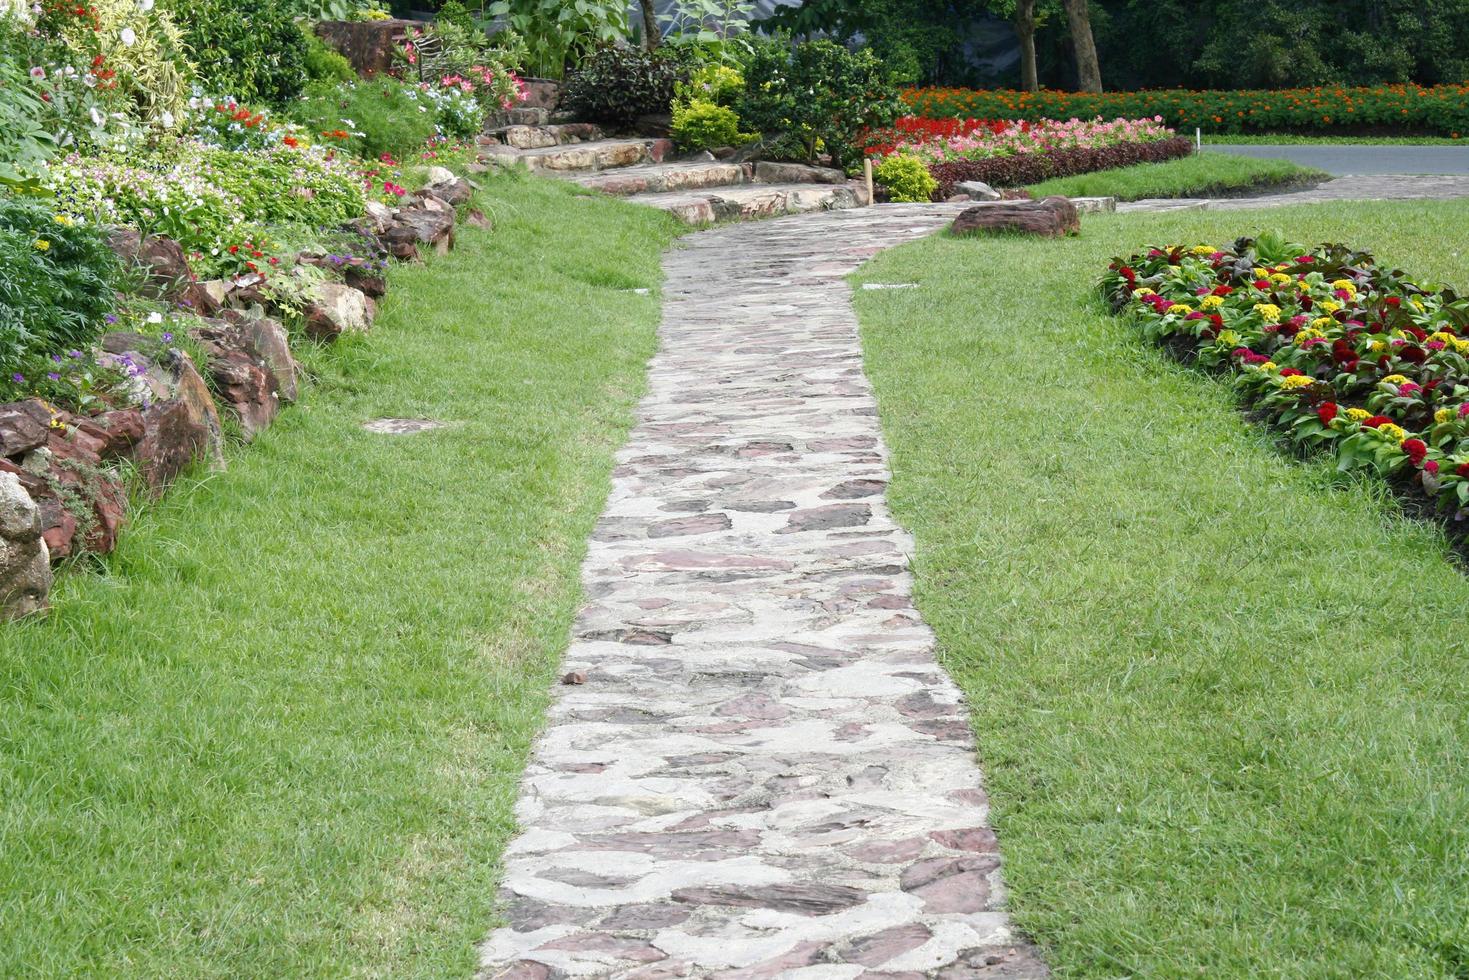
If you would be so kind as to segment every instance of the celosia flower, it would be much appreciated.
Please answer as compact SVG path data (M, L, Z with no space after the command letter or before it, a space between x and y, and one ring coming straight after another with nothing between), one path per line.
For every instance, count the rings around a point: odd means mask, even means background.
M1401 442L1401 447L1411 463L1416 466L1422 464L1427 452L1427 445L1422 440L1415 438L1406 438Z
M1350 408L1346 410L1345 414L1348 419L1355 422L1362 423L1371 417L1369 412L1359 408Z
M1273 322L1279 319L1281 312L1280 308L1274 304L1264 303L1254 304L1253 310L1258 313L1268 322Z
M1338 413L1338 405L1334 402L1328 401L1322 403L1317 409L1318 417L1323 425L1330 425Z
M1296 375L1288 376L1282 378L1280 386L1282 389L1289 390L1297 389L1309 386L1313 383L1311 378L1297 373Z

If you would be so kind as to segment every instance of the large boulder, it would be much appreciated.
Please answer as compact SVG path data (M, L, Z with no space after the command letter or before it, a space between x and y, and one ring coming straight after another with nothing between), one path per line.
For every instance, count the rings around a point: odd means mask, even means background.
M215 394L237 417L243 437L248 442L271 424L279 411L280 399L276 376L264 359L257 353L241 328L224 320L205 320L188 332L206 352L206 367L212 381Z
M307 334L320 341L331 341L346 333L366 333L370 328L376 313L375 304L363 292L343 283L327 281L312 287L312 297L305 311Z
M49 552L42 536L40 509L14 473L0 472L0 619L15 619L45 610L52 581Z
M418 257L420 246L430 247L439 254L445 254L452 248L454 241L455 215L452 209L446 206L435 208L427 206L432 197L422 201L424 206L400 208L394 216L392 223L382 235L382 239L391 255L402 260L410 260Z
M143 407L144 432L134 451L140 472L151 490L157 494L194 461L204 461L216 470L224 468L222 431L214 401L207 385L187 354L150 338L125 332L104 335L102 361L126 373L133 383L135 397Z
M386 72L393 67L396 55L411 30L422 26L410 20L389 19L358 21L322 21L315 25L316 33L345 56L359 74L368 77Z
M273 375L280 400L293 403L299 395L299 367L291 351L288 333L280 321L261 315L243 314L231 311L227 319L238 328L244 348L262 360Z
M211 315L219 309L220 304L213 293L195 280L182 247L169 237L155 235L143 236L132 227L116 227L108 232L109 245L125 266L139 270L144 276L139 292L155 298L166 298L201 315Z
M1056 237L1080 233L1080 220L1076 207L1065 197L1054 195L1037 201L999 201L980 203L963 211L952 224L952 232L960 235L1000 231Z
M760 161L754 164L754 176L757 181L774 184L805 183L840 184L847 182L846 173L838 169L812 166L798 163Z
M25 401L0 405L0 457L17 458L46 444L52 412L37 399L29 399Z

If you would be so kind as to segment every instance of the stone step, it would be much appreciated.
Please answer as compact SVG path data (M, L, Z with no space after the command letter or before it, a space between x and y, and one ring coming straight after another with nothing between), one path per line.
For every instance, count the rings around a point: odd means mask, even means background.
M847 181L840 184L817 184L805 183L771 184L753 183L700 190L640 193L627 196L628 201L665 210L691 226L729 220L743 220L817 211L863 207L869 203L864 185L859 181Z
M490 131L489 134L508 146L520 149L536 149L603 140L604 135L598 126L588 123L571 123L547 125L509 125Z
M555 175L586 173L659 161L672 149L668 141L633 139L605 139L570 145L525 149L508 146L488 136L480 137L479 157L483 161L506 165L523 163L532 171Z
M616 195L629 195L694 190L705 188L747 184L753 179L754 169L750 164L698 161L639 165L577 177L576 182L585 187Z

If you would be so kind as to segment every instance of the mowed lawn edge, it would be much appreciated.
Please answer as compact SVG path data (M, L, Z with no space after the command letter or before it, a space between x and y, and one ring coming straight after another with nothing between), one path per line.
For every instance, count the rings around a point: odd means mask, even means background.
M1438 530L1403 517L1380 483L1339 480L1324 463L1295 461L1241 414L1227 382L1175 363L1106 310L1091 286L1110 259L1152 242L1207 243L1278 228L1300 242L1348 241L1425 280L1464 282L1463 224L1469 203L1434 202L1146 216L1084 216L1082 237L1055 242L1011 237L960 240L941 235L882 254L856 275L858 281L919 283L918 289L856 292L867 366L892 454L891 505L916 538L917 604L938 634L942 658L969 697L1018 925L1041 943L1059 977L1255 975L1437 977L1462 974L1469 961L1469 778L1469 646L1462 629L1469 579L1451 564Z
M511 805L579 599L579 565L656 345L661 253L679 232L669 217L540 179L492 175L477 201L496 225L490 233L465 227L453 254L397 269L372 336L310 357L316 383L252 446L231 452L227 472L197 475L136 515L115 556L61 580L51 617L0 630L0 975L468 977L492 920L499 853L515 825ZM433 418L446 428L404 437L365 433L359 424L375 417Z

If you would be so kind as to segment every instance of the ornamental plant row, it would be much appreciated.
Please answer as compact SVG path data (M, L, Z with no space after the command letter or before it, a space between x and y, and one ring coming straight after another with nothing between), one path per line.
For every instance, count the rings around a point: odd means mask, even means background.
M906 89L903 97L913 115L933 118L1027 120L1104 117L1160 118L1168 126L1219 133L1271 132L1284 130L1317 133L1352 133L1367 129L1386 129L1396 132L1447 135L1455 138L1469 134L1469 84L1431 86L1400 85L1225 91L1160 90L1097 93L931 88Z
M1166 245L1113 261L1099 284L1116 311L1129 317L1146 336L1186 359L1233 375L1235 386L1254 414L1281 432L1303 453L1330 452L1341 471L1370 470L1390 479L1402 491L1449 519L1457 537L1469 512L1469 301L1449 289L1421 285L1400 272L1379 268L1370 254L1333 243L1307 249L1270 233L1222 247Z
M1193 152L1193 143L1185 137L1172 137L1167 139L1144 142L1122 143L1106 146L1057 149L1042 153L1032 153L972 160L958 160L929 164L929 170L938 182L935 200L944 200L953 194L955 185L960 182L978 180L997 187L1018 187L1050 179L1145 163L1156 163L1188 156Z

